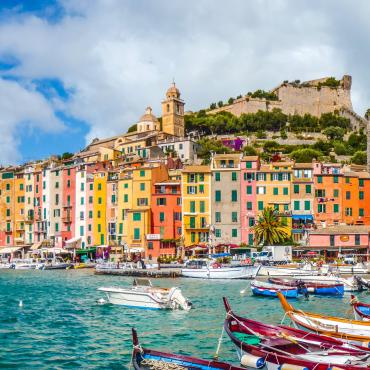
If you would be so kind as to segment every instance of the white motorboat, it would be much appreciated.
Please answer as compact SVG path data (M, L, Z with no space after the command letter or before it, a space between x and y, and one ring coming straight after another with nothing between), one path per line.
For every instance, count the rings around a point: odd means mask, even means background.
M257 274L261 266L257 265L225 265L217 263L216 261L204 259L192 259L187 262L181 272L184 277L198 278L209 279L250 279L256 277Z
M326 264L322 265L321 269L322 273L328 273L333 272L331 273L350 274L367 274L369 273L369 269L366 263L358 263L353 265L351 264L344 264L340 265L332 264Z
M8 269L12 268L12 264L10 262L0 261L0 269Z
M98 290L104 292L107 296L109 302L113 304L139 308L152 309L176 309L191 310L191 304L183 295L179 287L163 288L153 287L149 279L141 278L134 279L132 288L102 287L98 288Z
M353 276L349 277L342 277L334 275L328 275L324 276L322 275L314 276L310 276L304 275L306 276L296 276L296 278L303 281L307 281L321 283L338 283L343 284L344 288L344 291L356 291L360 289L357 279Z
M313 276L318 275L319 271L310 264L305 264L301 266L299 265L279 265L273 266L265 265L267 266L262 266L258 273L259 276L305 276L303 275Z
M36 263L34 260L30 259L26 260L13 260L11 268L25 270L35 269L37 264Z

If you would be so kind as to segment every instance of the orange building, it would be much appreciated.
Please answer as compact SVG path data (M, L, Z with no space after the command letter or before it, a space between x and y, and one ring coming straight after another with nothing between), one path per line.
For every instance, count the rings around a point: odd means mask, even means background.
M180 240L182 233L181 193L181 186L180 181L169 181L156 182L154 185L154 191L152 195L152 205L151 209L152 213L152 234L147 234L148 244L148 253L150 253L153 259L163 256L169 257L176 256L176 244Z
M342 221L348 225L358 224L359 218L359 200L364 198L364 191L359 189L359 181L357 173L351 172L345 172L343 178L342 189L343 187L342 196L342 201L343 205L342 210Z
M359 190L359 224L370 225L370 178L369 173L365 172L362 172L358 173L359 178L358 182ZM362 190L363 194L360 193Z

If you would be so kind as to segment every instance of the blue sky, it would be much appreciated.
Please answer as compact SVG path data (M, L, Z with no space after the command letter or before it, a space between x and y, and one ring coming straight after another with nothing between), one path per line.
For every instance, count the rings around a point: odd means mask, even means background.
M19 163L69 151L78 151L95 137L103 138L125 132L143 113L147 106L152 106L155 115L161 116L161 102L166 90L174 77L189 110L196 110L214 102L261 88L269 90L284 80L306 80L327 76L340 77L344 74L351 74L353 78L352 98L355 110L362 115L370 105L370 75L368 71L370 32L368 17L370 6L367 0L358 0L355 7L344 0L329 0L313 4L308 0L229 0L226 6L215 6L213 0L191 0L187 2L131 0L124 1L118 0L1 0L0 5L0 146L2 150L0 164Z

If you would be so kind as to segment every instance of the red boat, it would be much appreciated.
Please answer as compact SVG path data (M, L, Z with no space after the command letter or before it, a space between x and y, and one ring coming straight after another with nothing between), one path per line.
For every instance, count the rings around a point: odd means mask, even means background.
M359 302L355 296L351 294L351 299L350 303L353 307L355 319L357 320L370 321L370 304L362 303L364 302Z
M327 370L334 367L340 369L366 369L370 364L370 349L354 345L350 345L338 339L328 337L281 325L277 326L270 325L235 315L232 310L226 298L223 298L227 316L224 323L224 329L236 347L242 365L251 367L260 368L267 366L268 370L285 369L304 370Z
M171 365L171 369L192 370L202 370L206 369L213 370L245 370L245 368L238 367L227 363L217 361L200 359L188 356L166 353L144 348L141 347L138 339L136 330L132 329L133 350L132 359L132 364L135 370L164 369L170 369L165 365Z

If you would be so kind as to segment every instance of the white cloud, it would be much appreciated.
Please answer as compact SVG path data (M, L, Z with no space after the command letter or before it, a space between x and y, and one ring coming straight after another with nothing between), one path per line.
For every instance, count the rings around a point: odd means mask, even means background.
M26 89L16 82L0 79L0 145L1 151L0 164L11 164L15 163L21 159L20 153L18 152L19 136L22 130L42 130L46 132L58 132L64 129L63 123L56 118L52 109L46 99L38 93L34 91Z
M27 79L48 77L59 78L67 88L75 89L73 97L67 102L54 100L49 104L44 100L46 110L50 113L55 106L69 114L88 122L91 128L87 138L108 136L124 131L139 118L147 105L151 105L157 115L161 114L160 103L173 76L186 102L186 109L196 110L216 101L260 88L269 89L286 79L309 79L330 75L340 77L347 72L354 76L354 106L361 114L369 104L369 92L370 76L367 71L370 51L365 46L369 44L370 26L366 19L370 6L367 1L358 1L355 7L345 1L316 2L314 7L311 1L230 1L226 4L207 0L182 2L164 1L125 1L113 0L79 1L65 0L66 17L56 23L49 23L32 15L9 17L0 26L0 55L5 53L17 57L22 63L11 72ZM6 118L0 110L1 123Z

